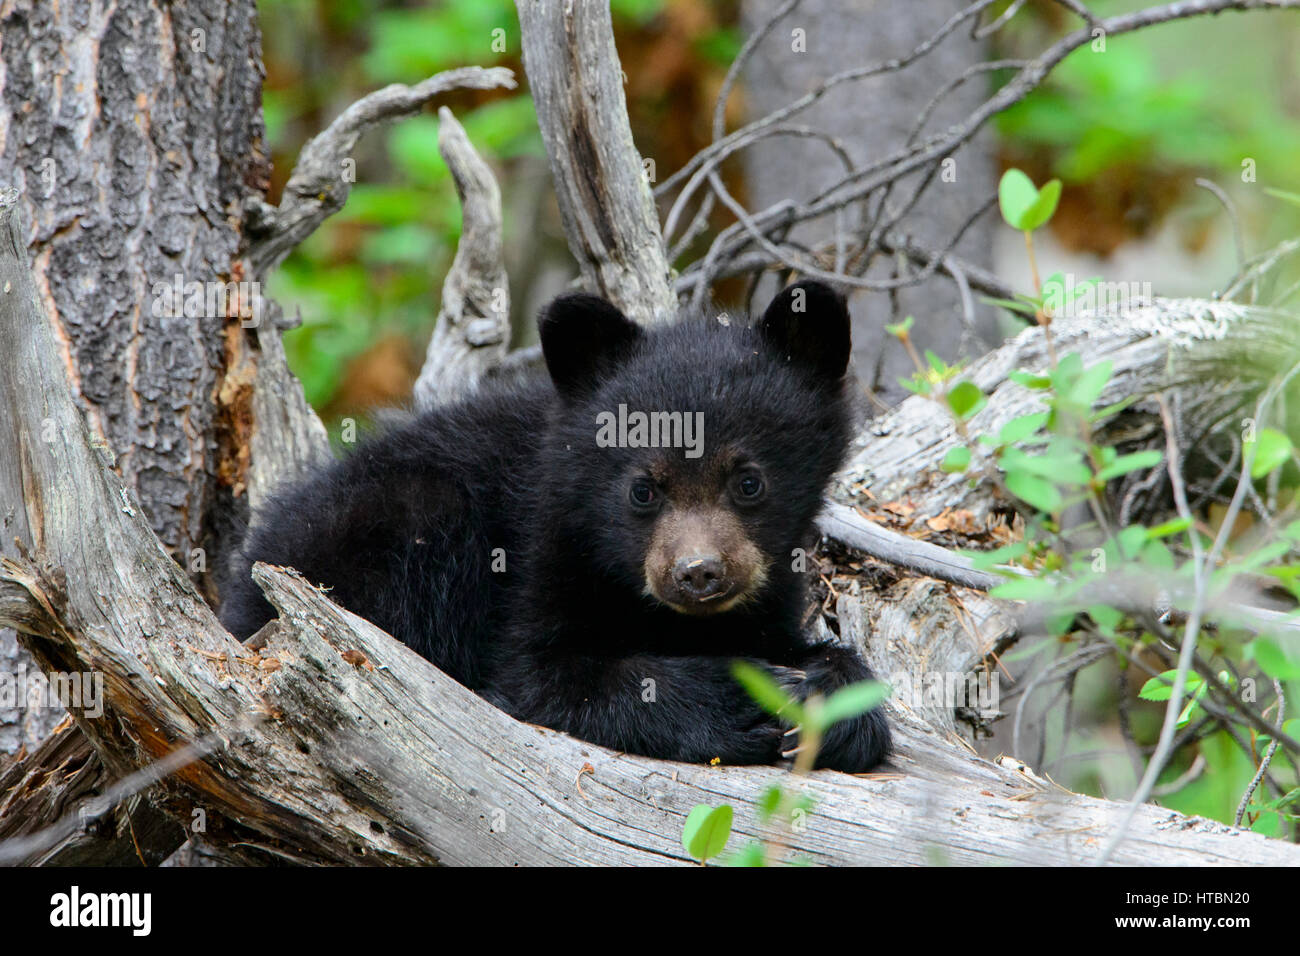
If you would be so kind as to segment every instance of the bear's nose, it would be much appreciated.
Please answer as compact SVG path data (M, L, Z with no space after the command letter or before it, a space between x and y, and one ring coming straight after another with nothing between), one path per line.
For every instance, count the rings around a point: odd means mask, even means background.
M673 578L678 588L687 596L696 600L702 600L721 593L724 589L724 567L721 559L716 555L695 555L681 558L674 563Z

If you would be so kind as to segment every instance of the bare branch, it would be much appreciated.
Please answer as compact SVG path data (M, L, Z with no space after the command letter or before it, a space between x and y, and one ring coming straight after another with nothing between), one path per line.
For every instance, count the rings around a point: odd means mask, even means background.
M499 189L489 167L475 152L463 129L446 107L440 109L439 149L451 172L462 207L463 227L454 260L443 283L441 307L423 367L414 388L415 402L421 410L452 401L471 392L485 372L504 358L510 337L509 287L502 254L502 221Z
M1255 774L1242 795L1234 817L1234 824L1240 827L1251 798L1267 774L1271 762L1279 746L1279 741L1274 737L1270 742ZM1285 695L1281 681L1273 679L1277 707L1276 724L1276 731L1280 733L1285 722Z
M570 0L517 0L524 60L569 245L588 288L606 297L632 319L645 324L668 321L676 312L676 300L669 282L669 267L645 168L631 136L608 3L575 3Z
M864 553L909 571L965 587L985 591L1007 582L1006 576L975 569L971 560L948 549L892 531L866 519L853 509L828 501L818 520L819 530L824 534Z
M254 276L265 276L280 263L328 217L342 208L355 178L348 170L350 155L360 137L374 127L420 112L431 100L454 89L515 88L513 73L505 68L469 67L442 72L412 87L396 83L371 93L351 105L303 148L278 207L262 206L259 219L249 230L255 236L249 254Z
M1019 101L1036 87L1071 52L1093 41L1096 28L1112 37L1162 23L1232 10L1298 8L1300 0L1184 0L1116 16L1066 35L1028 63L1011 80L961 122L945 132L908 145L848 175L807 203L781 202L751 214L748 227L732 226L710 252L703 267L706 277L712 274L710 268L729 261L753 241L752 232L755 228L765 235L826 215L869 196L915 170L932 165L957 151L994 115ZM737 130L696 154L689 162L660 185L658 192L671 188L723 150L760 129L780 123L812 103L838 84L896 70L922 56L958 25L987 7L988 3L976 3L955 14L936 34L902 58L838 74L795 102Z

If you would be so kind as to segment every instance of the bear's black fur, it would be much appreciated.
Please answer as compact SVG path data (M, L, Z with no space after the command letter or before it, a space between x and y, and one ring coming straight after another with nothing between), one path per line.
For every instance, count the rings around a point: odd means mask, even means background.
M782 291L753 330L698 318L644 331L603 300L582 294L561 296L538 319L549 375L486 385L465 402L430 412L362 446L341 462L274 499L260 516L223 590L222 620L241 639L249 636L273 614L248 574L253 560L295 567L342 605L381 626L456 679L516 716L616 749L684 761L772 762L795 746L795 737L751 700L731 676L735 657L761 663L800 698L872 676L852 650L804 640L800 624L806 605L805 575L794 570L798 548L811 549L824 490L845 452L851 428L844 376L851 344L844 300L825 285L808 281ZM887 756L891 737L878 710L837 726L823 742L818 766L864 772ZM703 437L690 447L632 447L644 433L611 448L607 426L622 410L702 415Z

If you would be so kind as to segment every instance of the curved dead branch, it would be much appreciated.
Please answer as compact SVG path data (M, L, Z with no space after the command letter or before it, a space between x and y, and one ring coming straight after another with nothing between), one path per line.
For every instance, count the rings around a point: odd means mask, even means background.
M350 155L360 137L372 128L414 114L438 96L455 89L515 88L513 72L504 68L468 67L439 73L412 87L396 83L374 92L352 104L323 131L304 146L278 207L263 206L249 231L255 237L248 255L254 276L263 277L278 265L328 217L343 207L356 176Z
M461 204L463 225L455 256L443 284L441 306L422 370L413 389L416 406L424 409L462 397L472 391L482 376L504 359L510 338L509 287L502 255L502 225L500 191L489 167L476 153L462 127L446 107L440 109L439 149L452 175Z

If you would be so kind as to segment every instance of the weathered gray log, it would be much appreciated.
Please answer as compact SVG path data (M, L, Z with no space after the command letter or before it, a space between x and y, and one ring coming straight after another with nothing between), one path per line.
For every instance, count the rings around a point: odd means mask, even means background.
M957 741L965 742L970 728L959 728L952 698L969 702L969 698L928 694L936 685L946 690L960 683L963 690L980 667L994 668L995 655L1002 653L1019 634L1014 606L968 589L957 590L933 579L904 577L892 585L880 589L861 587L857 581L835 601L842 640L863 648L876 673L894 689L894 707L907 707L927 725Z
M108 790L112 782L85 735L66 716L63 723L30 753L22 752L0 766L0 856L5 864L59 866L157 866L185 838L181 825L155 807L145 793L136 795L113 806L108 813L93 819L83 819L94 798ZM4 855L2 849L70 820L77 824L71 833L55 841L42 840L39 848L27 855Z
M360 136L381 124L417 113L434 98L454 89L515 88L513 73L505 68L468 67L439 73L412 87L394 83L353 103L324 130L304 146L277 207L259 206L256 224L249 228L255 239L248 255L255 275L265 276L328 217L343 207L356 175L349 156Z
M459 399L472 391L484 374L499 364L504 357L510 340L509 287L502 254L502 225L500 191L489 166L477 155L462 127L446 107L440 108L439 150L453 177L462 210L462 229L455 256L443 284L441 305L423 366L414 388L414 401L421 410Z
M253 514L277 488L329 463L333 458L325 427L307 401L301 384L289 369L282 339L279 306L269 301L265 307L271 319L256 329L256 355L244 357L256 365L252 377L252 415L247 442L250 458L247 471L248 506Z
M1140 399L1118 419L1130 442L1143 437L1159 444L1162 433L1152 394L1163 389L1175 389L1182 399L1187 419L1207 423L1216 419L1240 390L1240 384L1186 373L1193 361L1203 365L1197 345L1230 343L1237 331L1255 333L1254 321L1266 311L1219 301L1158 299L1149 305L1092 313L1052 322L1052 334L1058 354L1078 352L1086 365L1112 360L1114 371L1098 402L1102 406L1135 396ZM972 484L970 474L946 474L939 462L958 440L950 416L926 396L912 396L871 422L857 437L849 462L837 478L830 497L846 505L869 506L869 501L890 502L905 499L915 522L937 516L946 509L968 510L980 521L998 504L984 480ZM1050 367L1043 330L1033 326L970 365L964 375L988 394L988 404L969 421L971 434L994 434L1012 418L1047 410L1040 393L1007 379L1015 369L1044 374ZM1276 322L1265 325L1281 336L1286 326ZM1279 339L1274 348L1288 345Z
M669 269L649 182L630 132L618 55L614 44L609 4L564 0L517 0L525 67L553 177L556 194L569 245L588 289L606 297L634 320L647 324L669 320L676 313L676 299L669 282Z
M338 608L296 576L260 566L255 574L280 613L258 653L241 656L215 679L218 666L204 658L157 657L156 679L174 689L182 666L203 674L186 706L198 724L228 721L232 705L265 706L271 718L210 760L178 775L167 787L190 809L205 809L210 829L240 843L249 859L386 864L439 862L507 865L688 863L679 838L686 813L697 803L736 805L735 846L748 838L779 839L787 854L821 864L1023 863L1072 866L1091 862L1123 805L1043 787L1031 778L979 759L902 708L890 709L900 745L890 772L857 777L829 772L796 779L776 768L685 765L614 753L549 730L520 724L485 703L371 625ZM1223 825L1147 806L1115 861L1126 865L1297 864L1300 848ZM783 780L816 801L801 831L760 827L746 809L766 786ZM109 673L138 664L110 651L102 661ZM12 607L11 594L0 588L0 609Z

